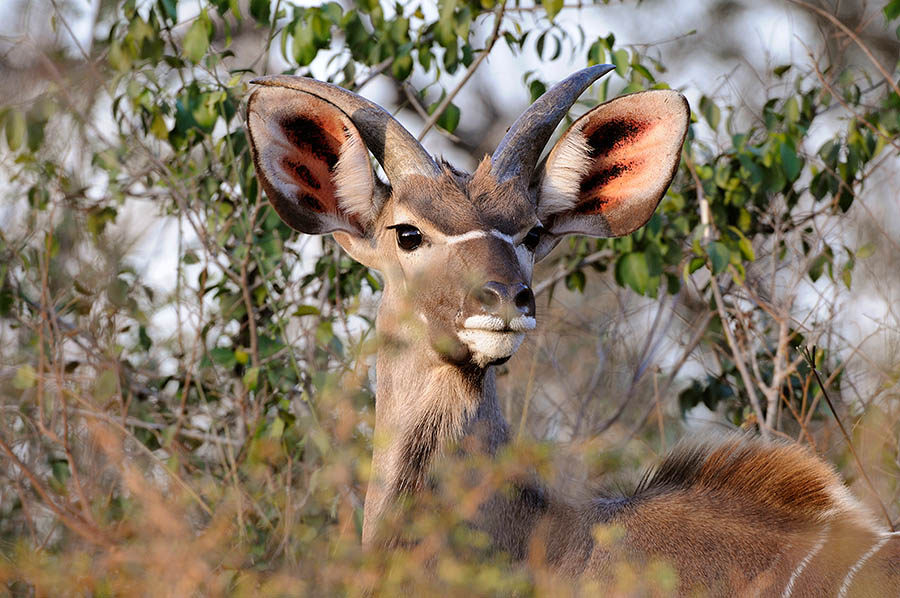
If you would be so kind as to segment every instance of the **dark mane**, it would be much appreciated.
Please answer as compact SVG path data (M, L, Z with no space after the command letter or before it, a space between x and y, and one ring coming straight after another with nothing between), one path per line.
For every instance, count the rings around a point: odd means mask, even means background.
M757 439L738 437L719 443L686 444L675 449L656 467L645 474L632 495L632 500L639 500L676 492L696 493L708 496L717 495L769 508L779 512L806 519L814 519L839 506L839 500L844 491L843 486L831 467L815 457L808 449L799 445L776 442L767 443Z

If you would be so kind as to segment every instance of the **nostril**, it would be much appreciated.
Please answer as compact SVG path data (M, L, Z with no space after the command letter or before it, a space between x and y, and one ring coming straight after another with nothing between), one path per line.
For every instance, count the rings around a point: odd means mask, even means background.
M516 294L514 299L515 305L520 311L527 312L533 311L534 301L534 296L531 288L523 284L522 284Z
M498 287L497 283L490 282L486 284L476 292L476 298L485 309L495 309L502 301L504 293Z

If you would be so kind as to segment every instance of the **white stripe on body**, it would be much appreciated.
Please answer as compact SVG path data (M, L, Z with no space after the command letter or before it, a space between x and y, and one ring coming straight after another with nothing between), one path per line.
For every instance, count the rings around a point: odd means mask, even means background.
M830 531L830 523L826 523L816 543L809 552L800 562L793 572L782 594L782 598L791 598L795 584L810 562L822 548Z
M838 598L846 598L849 589L857 572L864 566L866 562L880 550L888 541L891 537L891 534L886 534L876 542L869 551L868 551L851 567L840 588L838 594Z

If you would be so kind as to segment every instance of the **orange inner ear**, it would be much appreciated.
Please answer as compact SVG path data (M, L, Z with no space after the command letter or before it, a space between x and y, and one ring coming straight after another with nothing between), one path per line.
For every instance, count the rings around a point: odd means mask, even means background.
M310 114L291 114L278 123L293 150L281 156L281 166L301 190L296 199L315 212L336 214L340 212L338 203L337 190L333 178L333 172L340 156L340 150L349 133L345 125L337 119L331 119Z
M588 122L582 131L590 149L591 169L581 181L578 200L574 212L580 215L594 215L616 209L621 202L627 199L643 182L642 170L645 160L642 155L642 149L648 147L644 138L653 132L653 123L636 119L618 118L613 120Z

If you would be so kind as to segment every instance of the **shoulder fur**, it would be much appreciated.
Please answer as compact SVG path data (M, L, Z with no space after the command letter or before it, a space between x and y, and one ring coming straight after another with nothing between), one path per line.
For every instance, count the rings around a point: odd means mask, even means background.
M804 446L782 442L765 443L759 440L738 437L718 443L684 445L674 450L656 468L645 475L634 494L634 499L649 498L677 491L719 496L770 510L794 519L811 523L822 522L836 517L873 531L881 531L866 509L853 498L831 466L814 455Z

